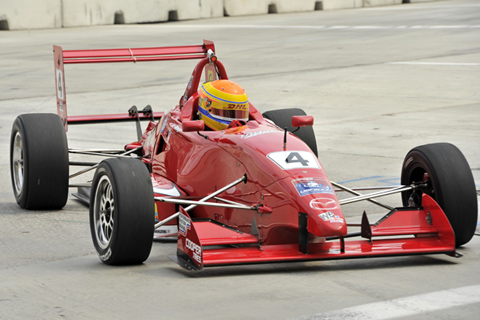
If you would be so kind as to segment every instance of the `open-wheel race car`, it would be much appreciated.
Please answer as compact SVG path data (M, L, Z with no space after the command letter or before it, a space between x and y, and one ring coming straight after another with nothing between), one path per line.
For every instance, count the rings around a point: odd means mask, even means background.
M91 236L101 261L107 264L140 264L148 258L154 239L177 239L177 253L171 258L188 270L201 270L206 267L245 264L426 254L446 254L457 257L456 247L466 244L473 237L477 223L477 198L473 176L467 161L457 147L447 143L428 144L414 148L406 155L401 172L401 185L364 194L330 180L318 159L312 118L300 109L286 109L260 112L249 102L245 121L233 121L221 130L207 130L198 110L201 103L216 96L203 97L199 93L199 87L217 79L228 80L224 66L217 58L213 41L204 41L202 45L169 47L92 50L66 50L54 45L54 56L57 97L57 114L25 114L18 116L13 125L10 152L12 185L17 203L25 209L58 209L66 205L70 187L79 187L78 197L89 204ZM149 106L142 110L132 107L127 113L80 116L67 116L64 69L64 64L156 61L181 59L200 59L177 106L166 112L153 112ZM131 120L137 124L137 141L126 144L123 150L69 149L66 136L68 125ZM353 224L346 223L341 206L357 201L369 201L384 207L388 212L377 222L371 223L365 213ZM397 208L378 202L377 197L400 193L404 207ZM69 153L106 157L102 162L69 162ZM81 185L69 184L69 178L95 169L93 180ZM83 165L87 168L73 174L69 173L69 165ZM338 200L336 192L348 192L352 197ZM142 120L149 122L143 132L140 124Z

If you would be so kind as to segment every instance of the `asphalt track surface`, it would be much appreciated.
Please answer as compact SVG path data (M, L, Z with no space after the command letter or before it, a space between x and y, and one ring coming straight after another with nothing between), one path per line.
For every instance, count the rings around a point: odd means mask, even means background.
M8 153L11 126L17 114L35 112L55 112L52 44L61 45L65 49L115 48L200 44L203 39L214 40L219 58L226 67L230 78L245 87L252 103L262 111L298 106L315 117L315 129L320 160L332 180L351 186L389 185L398 183L402 159L411 148L426 143L446 141L456 144L468 159L479 189L480 170L480 3L472 0L454 0L364 9L230 18L143 25L121 25L73 29L0 32L0 129L1 135L0 178L0 319L83 319L87 318L162 319L470 319L477 318L480 311L480 240L478 236L458 250L463 258L435 255L319 262L269 264L214 268L192 274L185 272L167 257L175 252L175 243L154 243L150 258L141 266L113 267L103 265L96 256L90 237L87 209L71 197L65 208L59 211L25 211L16 205L11 189ZM125 112L133 104L142 107L149 103L156 111L166 110L177 103L186 86L195 61L131 64L66 66L68 114L114 113ZM136 139L134 123L108 126L71 127L68 135L70 147L119 147ZM359 219L364 205L354 205L345 209L348 221ZM378 215L382 209L365 205L368 214ZM385 198L391 205L400 205L399 196Z

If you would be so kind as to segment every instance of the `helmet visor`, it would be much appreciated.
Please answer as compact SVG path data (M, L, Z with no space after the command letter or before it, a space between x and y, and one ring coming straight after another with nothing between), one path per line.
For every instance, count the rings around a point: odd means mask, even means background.
M248 120L248 107L242 106L245 109L222 109L212 108L210 112L213 117L218 118L224 120L236 120L234 119L243 120Z

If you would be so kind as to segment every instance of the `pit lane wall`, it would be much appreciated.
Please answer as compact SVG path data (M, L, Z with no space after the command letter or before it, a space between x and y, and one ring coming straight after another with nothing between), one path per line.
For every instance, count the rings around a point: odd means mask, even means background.
M120 24L147 23L212 18L227 16L255 15L273 13L305 12L319 10L326 10L347 9L421 2L437 0L143 0L139 1L125 0L0 0L0 31L7 30L38 29Z

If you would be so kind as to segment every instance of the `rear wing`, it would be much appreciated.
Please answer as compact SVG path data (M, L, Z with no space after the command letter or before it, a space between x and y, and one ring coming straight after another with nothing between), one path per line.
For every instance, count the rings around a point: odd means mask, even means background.
M81 116L67 116L67 109L64 64L98 63L129 62L138 62L195 59L203 59L214 55L215 49L213 41L204 40L202 45L143 48L108 49L86 50L64 50L59 46L53 46L54 57L57 113L62 120L66 131L68 131L68 124L113 121L118 121L135 120L137 116L141 119L156 118L161 117L164 112L159 112L150 114L147 112L120 114ZM206 64L205 71L211 76L216 74L213 64Z

